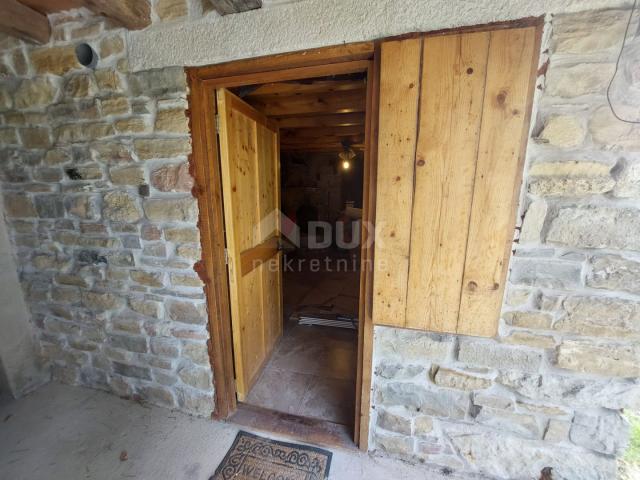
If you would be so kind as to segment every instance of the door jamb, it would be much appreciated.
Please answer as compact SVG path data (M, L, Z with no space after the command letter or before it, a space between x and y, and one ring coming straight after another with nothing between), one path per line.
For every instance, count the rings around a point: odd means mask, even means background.
M225 244L220 163L217 141L213 92L215 88L254 83L273 82L285 79L319 76L350 71L367 71L366 130L362 246L362 262L359 307L361 319L358 335L358 357L356 391L356 415L354 421L354 441L361 449L366 450L368 446L370 393L372 368L373 328L371 314L373 245L366 246L366 223L373 224L375 199L375 171L377 139L377 97L379 65L373 41L357 43L230 62L211 66L186 68L189 89L188 112L192 142L192 153L189 159L190 171L195 180L192 193L198 199L202 258L194 267L203 281L207 300L209 337L208 346L215 390L215 409L211 417L224 420L236 410L234 370L228 282L225 258Z

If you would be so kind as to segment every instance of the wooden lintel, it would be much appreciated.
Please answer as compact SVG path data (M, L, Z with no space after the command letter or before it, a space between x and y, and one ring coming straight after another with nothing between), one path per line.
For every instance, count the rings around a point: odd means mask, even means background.
M151 24L150 9L151 11L149 0L85 0L87 8L98 14L103 15L112 19L128 29L133 30L143 29Z
M0 31L12 36L31 42L41 44L49 42L51 31L48 19L45 15L34 10L15 0L0 0Z
M221 15L225 15L244 12L250 10L262 8L262 0L209 0L214 9Z

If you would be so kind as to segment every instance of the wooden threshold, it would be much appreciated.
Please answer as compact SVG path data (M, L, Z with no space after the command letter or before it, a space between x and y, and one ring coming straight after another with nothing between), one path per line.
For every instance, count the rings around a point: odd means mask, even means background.
M238 403L236 411L227 418L228 422L251 429L277 435L295 441L333 448L339 448L353 450L358 450L353 441L351 429L345 425L317 419L293 415L243 403Z

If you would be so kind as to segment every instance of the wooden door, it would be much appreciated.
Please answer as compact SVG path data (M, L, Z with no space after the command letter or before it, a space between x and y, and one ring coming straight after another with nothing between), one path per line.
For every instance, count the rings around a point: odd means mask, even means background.
M225 89L216 91L226 241L237 397L240 402L245 399L282 333L283 318L282 297L281 253L278 248L280 229L280 203L279 140L277 127L262 114Z
M491 337L496 335L513 235L534 88L541 28L532 26L385 41L381 47L380 107L376 212L376 240L373 306L373 323L415 329Z

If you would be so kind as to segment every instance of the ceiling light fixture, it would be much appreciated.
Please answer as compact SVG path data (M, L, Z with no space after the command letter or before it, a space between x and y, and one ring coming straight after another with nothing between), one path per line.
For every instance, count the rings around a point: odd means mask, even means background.
M351 164L352 160L356 157L356 153L354 152L352 148L345 146L344 151L340 152L338 156L341 163L342 170L347 171L351 168Z

